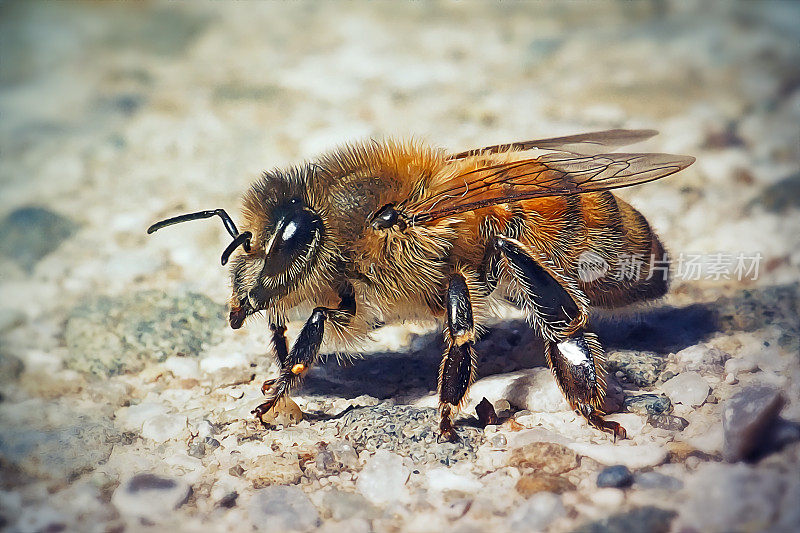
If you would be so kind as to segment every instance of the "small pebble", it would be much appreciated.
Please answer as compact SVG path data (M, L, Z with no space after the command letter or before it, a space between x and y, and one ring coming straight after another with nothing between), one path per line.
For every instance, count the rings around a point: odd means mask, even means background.
M259 531L270 533L283 533L287 531L306 531L318 526L320 522L318 511L303 491L298 486L270 486L255 491L248 508L248 514L251 524Z
M702 405L706 400L711 389L708 384L699 373L692 371L690 372L684 372L678 375L662 384L661 388L673 403L678 403L694 407Z
M219 506L227 509L235 507L238 497L238 493L234 491L227 494L220 499L217 504Z
M597 486L604 488L610 487L617 488L622 488L629 487L633 481L633 476L629 468L623 465L614 465L606 468L599 473L597 479Z
M358 491L375 504L386 504L390 502L401 501L408 499L409 493L405 485L411 471L403 465L403 459L399 455L383 450L377 450L373 456L368 459L358 478L357 485Z
M484 397L478 404L476 408L479 424L483 427L490 425L497 425L499 421L493 405Z
M664 429L670 431L683 431L689 424L688 420L679 416L669 415L650 415L647 420L648 424L655 428Z
M624 402L624 406L628 411L642 415L660 415L671 411L672 405L670 400L667 396L652 394L640 394L625 397Z
M122 515L157 521L163 519L170 515L172 511L184 503L189 497L191 490L188 484L179 479L163 477L147 473L137 474L120 484L113 494L112 502Z

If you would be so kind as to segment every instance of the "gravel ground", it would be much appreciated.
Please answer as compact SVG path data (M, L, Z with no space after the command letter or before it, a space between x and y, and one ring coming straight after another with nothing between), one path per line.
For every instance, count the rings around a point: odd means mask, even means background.
M180 530L241 531L679 531L683 532L788 531L800 529L800 251L800 7L791 3L666 2L653 3L497 4L188 4L2 3L0 12L0 527L15 532ZM257 320L237 332L226 327L227 274L218 264L224 238L217 223L194 223L149 237L143 231L151 222L176 213L223 206L233 212L244 189L263 169L287 165L356 138L412 135L454 150L508 141L617 127L660 129L641 149L696 155L698 163L676 176L619 193L648 217L682 270L667 297L644 308L591 318L610 355L611 402L631 438L614 443L571 412L544 365L540 343L518 315L495 321L480 343L480 374L458 426L462 444L436 443L435 389L440 347L436 324L387 325L361 348L366 357L340 367L334 359L316 369L269 429L254 422L249 411L259 403L261 382L276 371L266 351L268 332ZM759 270L741 279L710 267L731 258L760 255ZM494 404L502 423L481 428L474 407L484 397ZM679 257L699 257L706 269L694 277Z

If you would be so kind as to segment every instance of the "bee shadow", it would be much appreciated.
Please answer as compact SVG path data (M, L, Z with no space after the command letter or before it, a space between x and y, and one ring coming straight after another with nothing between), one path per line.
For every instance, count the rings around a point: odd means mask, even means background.
M746 290L711 302L693 304L682 307L668 306L652 307L619 316L599 313L593 315L590 324L608 350L628 350L653 352L661 356L702 342L718 331L751 331L775 322L777 316L791 317L791 313L776 312L776 302L796 301L798 285L788 285ZM443 346L439 332L414 338L408 351L371 353L347 365L339 365L334 357L310 372L303 388L303 394L350 398L365 394L380 399L396 398L400 401L413 401L436 391ZM494 323L477 344L479 378L545 365L541 340L524 320L509 320ZM778 325L789 327L779 320Z

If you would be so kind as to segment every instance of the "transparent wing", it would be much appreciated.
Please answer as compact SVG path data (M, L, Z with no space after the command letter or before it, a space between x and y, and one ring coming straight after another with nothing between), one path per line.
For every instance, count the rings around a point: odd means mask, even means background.
M534 159L523 160L476 168L453 177L434 189L426 198L398 206L414 224L428 222L491 205L542 197L566 195L615 189L648 182L670 175L687 167L696 160L691 156L651 153L627 153L586 156L557 152Z
M484 155L512 151L522 151L536 149L556 150L583 155L595 155L642 141L657 135L658 131L646 129L638 130L614 129L568 136L515 142L511 143L494 145L462 152L448 156L448 160L458 160L477 155Z

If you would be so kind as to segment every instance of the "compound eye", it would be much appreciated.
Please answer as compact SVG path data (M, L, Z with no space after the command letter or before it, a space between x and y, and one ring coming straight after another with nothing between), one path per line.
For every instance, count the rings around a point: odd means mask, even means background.
M279 220L267 249L264 267L264 272L268 275L273 276L287 271L293 262L300 257L306 255L322 230L322 220L317 214L303 207L297 201L290 204L290 210Z

